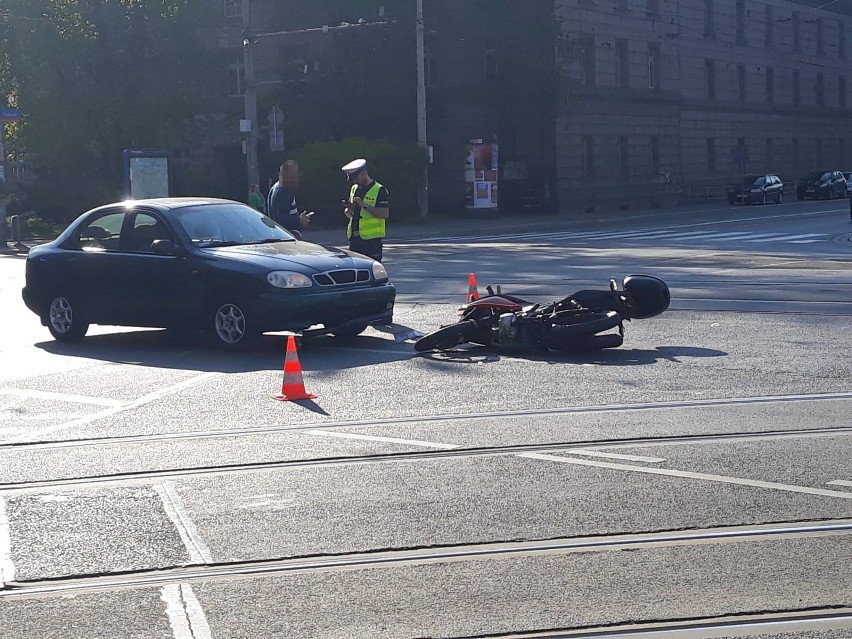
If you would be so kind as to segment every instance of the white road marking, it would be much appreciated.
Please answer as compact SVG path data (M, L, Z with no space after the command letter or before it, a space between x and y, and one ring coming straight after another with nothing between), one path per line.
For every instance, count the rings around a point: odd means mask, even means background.
M199 564L207 564L212 563L212 556L210 550L200 535L175 489L175 483L168 481L152 486L163 502L166 514L174 524L189 553L192 563Z
M305 434L325 436L349 439L354 439L370 441L408 445L451 450L459 448L459 445L447 444L417 440L412 440L396 438L332 431L314 430L308 431L299 431Z
M202 608L189 584L173 584L165 586L161 589L161 600L166 603L166 610L175 639L211 639L212 635L205 615Z
M70 421L39 429L33 432L21 434L6 441L5 443L15 443L27 441L31 439L39 439L48 434L67 429L91 423L99 419L117 414L149 403L178 392L207 380L219 374L209 372L183 381L179 383L150 393L130 402L113 407Z
M722 483L755 487L790 492L847 499L852 499L852 492L844 492L749 479L702 473L630 465L571 458L545 453L522 453L517 456L548 461L643 473L685 478Z
M570 449L562 452L585 456L607 458L629 461L652 463L659 463L665 461L664 458L619 454L600 451L596 450L578 449Z
M42 399L72 403L76 403L114 407L118 407L123 406L126 402L118 400L71 394L57 393L52 392L35 390L6 388L7 389L0 389L0 395L12 395L24 398Z
M827 485L834 485L848 487L852 487L852 481L840 480L836 480L828 482L827 481Z
M759 243L773 241L783 241L788 242L794 240L798 240L808 238L819 237L823 237L826 235L822 234L808 233L810 234L792 235L786 235L778 238L760 239L744 240L753 243Z
M0 495L0 589L4 588L7 583L15 581L15 569L11 555L11 543L10 526L4 498Z

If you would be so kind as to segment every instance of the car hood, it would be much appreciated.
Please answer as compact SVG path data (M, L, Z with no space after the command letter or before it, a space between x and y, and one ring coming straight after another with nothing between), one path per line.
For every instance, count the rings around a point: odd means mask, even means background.
M372 262L369 258L353 255L348 251L334 247L296 241L283 241L271 244L230 246L226 247L209 247L200 250L204 253L221 258L233 259L252 264L271 270L286 270L295 268L300 271L323 272L333 270L355 268L369 269Z

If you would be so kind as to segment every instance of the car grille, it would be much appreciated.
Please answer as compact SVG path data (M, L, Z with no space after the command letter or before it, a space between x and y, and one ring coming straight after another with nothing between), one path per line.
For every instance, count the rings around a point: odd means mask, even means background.
M370 281L370 272L367 270L345 269L337 270L320 273L313 276L314 281L320 286L341 286L359 283L366 283Z

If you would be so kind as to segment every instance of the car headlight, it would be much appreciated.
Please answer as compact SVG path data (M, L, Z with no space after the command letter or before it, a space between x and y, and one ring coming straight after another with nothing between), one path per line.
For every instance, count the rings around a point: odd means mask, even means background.
M373 262L372 268L373 276L376 281L383 281L388 279L388 274L384 266L379 262Z
M279 288L300 288L311 287L313 283L310 277L301 273L289 271L273 271L267 274L267 281L272 285Z

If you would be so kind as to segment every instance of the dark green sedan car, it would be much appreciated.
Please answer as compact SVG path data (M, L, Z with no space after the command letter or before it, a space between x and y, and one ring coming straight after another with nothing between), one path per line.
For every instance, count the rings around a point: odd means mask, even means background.
M100 207L81 215L56 240L32 249L27 258L23 299L58 341L82 339L91 324L206 330L225 348L244 347L264 332L286 331L354 336L373 324L391 323L396 292L382 264L360 254L298 240L269 218L242 203L206 198L170 198L123 202Z

